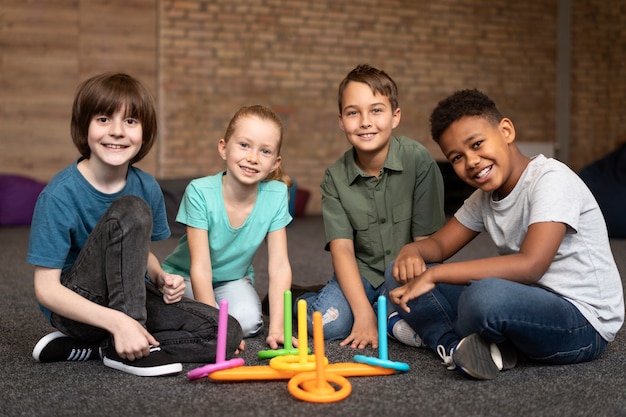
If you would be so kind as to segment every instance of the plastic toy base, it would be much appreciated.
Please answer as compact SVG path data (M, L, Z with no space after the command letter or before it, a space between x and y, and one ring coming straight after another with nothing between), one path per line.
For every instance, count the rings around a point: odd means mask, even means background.
M317 372L304 372L296 375L288 381L288 389L291 395L298 399L309 402L322 403L328 403L342 400L349 396L352 390L352 387L349 381L341 375L326 373L324 382L320 384ZM338 385L339 389L337 390L329 382Z
M355 355L353 359L357 362L365 364L387 368L401 372L408 372L410 367L407 363L394 361L378 358L361 355Z
M288 349L283 347L283 349L267 350L263 350L258 352L258 359L269 359L281 356L292 355L298 355L300 351L299 352L299 348L292 348ZM309 354L311 353L311 349L307 347L307 353Z
M207 377L214 381L248 381L271 380L279 380L290 379L299 372L292 370L278 370L269 366L246 366L212 372ZM371 376L384 376L391 375L395 373L394 369L373 366L361 363L333 363L327 365L325 369L326 374L337 374L346 377Z
M205 366L193 369L187 373L187 377L189 380L193 380L202 378L206 377L213 372L232 368L241 367L244 365L244 359L240 358L236 358L224 361L213 364L205 365Z

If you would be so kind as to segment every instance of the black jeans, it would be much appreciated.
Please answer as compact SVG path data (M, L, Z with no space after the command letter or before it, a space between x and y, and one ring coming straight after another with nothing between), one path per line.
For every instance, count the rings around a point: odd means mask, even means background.
M146 272L152 227L152 216L150 208L142 199L135 196L125 196L112 203L92 232L72 267L61 275L62 284L92 302L123 312L143 325L159 342L161 349L171 354L180 362L191 362L214 363L217 344L218 309L196 301L185 298L175 304L165 304L160 293L146 278ZM62 317L52 312L51 322L53 326L68 336L85 341L111 343L111 338L106 330ZM229 315L227 334L227 356L234 352L242 339L241 325Z

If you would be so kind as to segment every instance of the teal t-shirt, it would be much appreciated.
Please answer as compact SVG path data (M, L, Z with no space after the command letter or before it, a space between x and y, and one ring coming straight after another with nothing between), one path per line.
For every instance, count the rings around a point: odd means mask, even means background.
M258 186L258 195L254 208L243 224L236 229L230 225L222 195L222 178L225 172L194 180L187 186L176 218L177 222L196 228L208 230L209 246L214 284L239 279L247 276L254 280L252 261L258 248L268 233L285 227L293 220L288 210L288 192L286 184L278 181L261 182ZM190 277L190 257L186 233L181 238L176 248L164 261L162 266L165 271L186 277Z
M71 165L56 174L39 196L35 207L30 232L27 259L30 264L66 271L74 264L87 240L100 219L114 201L126 195L135 195L145 200L152 209L152 241L164 240L170 236L163 194L157 181L153 176L133 166L129 166L125 186L118 192L111 194L102 193L93 187L79 172L77 165L83 158L79 158ZM51 311L40 304L40 309L50 321Z
M61 268L64 272L72 266L97 223L113 201L127 195L135 195L145 200L151 208L153 219L152 241L164 240L170 236L170 230L167 221L164 199L160 186L153 176L133 166L129 166L125 187L117 193L106 194L95 189L79 172L77 164L84 158L80 158L57 174L39 195L35 208L31 227L27 260L30 264L53 268Z

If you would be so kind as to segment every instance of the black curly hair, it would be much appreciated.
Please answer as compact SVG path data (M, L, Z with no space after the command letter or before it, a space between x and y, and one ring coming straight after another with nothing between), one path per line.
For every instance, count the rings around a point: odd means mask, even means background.
M476 89L464 89L456 92L439 102L437 106L431 114L430 118L431 134L434 141L439 143L442 134L449 128L451 124L465 116L470 116L483 117L495 126L501 121L503 117L492 100L488 96Z

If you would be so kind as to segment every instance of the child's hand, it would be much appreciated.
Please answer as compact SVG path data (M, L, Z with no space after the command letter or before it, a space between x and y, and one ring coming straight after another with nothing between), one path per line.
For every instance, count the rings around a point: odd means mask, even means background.
M115 319L115 327L111 332L117 354L121 357L131 361L145 357L150 354L150 346L158 346L159 342L138 322L130 317L120 312L119 318Z
M241 351L245 350L245 340L241 340L241 341L238 347L234 353L235 355L239 355Z
M405 312L410 312L410 308L407 303L412 300L434 289L436 284L430 279L431 275L427 269L418 279L415 279L400 287L391 290L388 295L391 301L395 304L399 305Z
M166 304L178 303L184 294L185 287L186 285L182 276L162 272L157 277L157 287L163 295L163 299Z
M284 345L284 333L281 331L270 331L266 338L266 342L271 349L278 349L279 345L280 344ZM298 347L298 342L296 338L292 337L292 347Z
M370 345L374 348L378 348L378 338L377 319L373 311L371 315L368 314L366 318L362 314L360 318L355 317L355 318L351 333L347 338L343 340L340 344L342 346L350 345L351 348L356 348L363 349Z
M410 281L416 278L426 270L426 265L416 246L412 244L403 246L394 262L392 273L393 276L396 281L401 284L405 284Z

